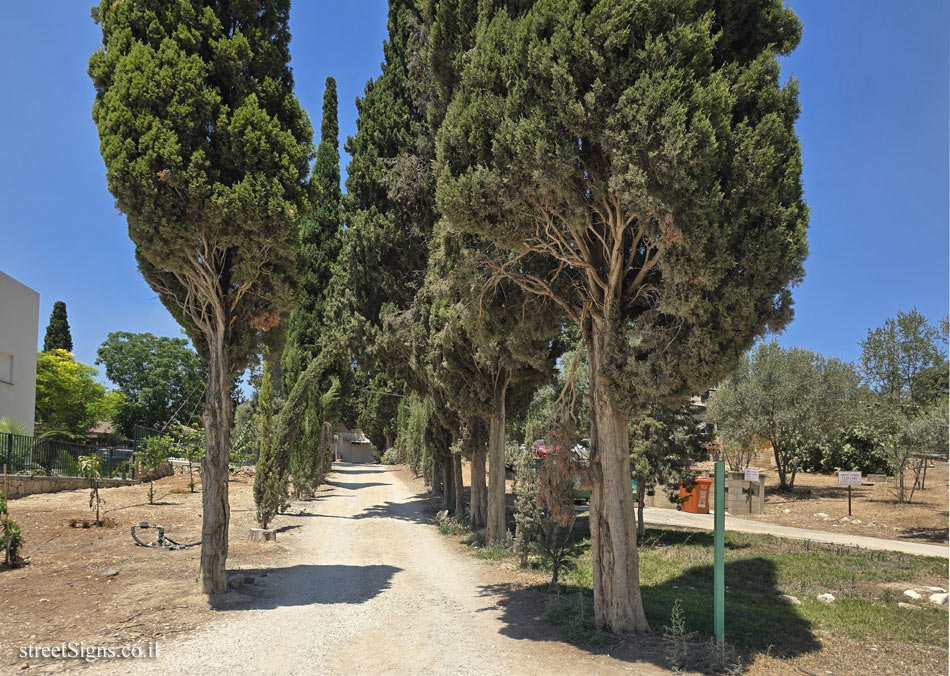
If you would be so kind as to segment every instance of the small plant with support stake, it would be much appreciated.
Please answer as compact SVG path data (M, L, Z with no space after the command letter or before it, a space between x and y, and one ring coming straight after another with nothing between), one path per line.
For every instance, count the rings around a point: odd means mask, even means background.
M86 481L90 488L90 493L89 504L90 508L95 507L96 513L95 524L98 526L103 524L100 518L100 505L106 502L100 496L99 491L102 474L102 457L96 454L81 456L78 459L78 465L80 474Z
M140 464L149 477L149 504L154 504L154 473L163 463L167 461L172 440L168 435L159 435L150 437L145 440L143 449L136 454L136 462Z

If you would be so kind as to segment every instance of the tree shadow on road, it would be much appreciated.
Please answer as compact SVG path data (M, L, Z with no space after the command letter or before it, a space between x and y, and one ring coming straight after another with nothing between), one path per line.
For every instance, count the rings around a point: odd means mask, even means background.
M433 524L433 516L438 508L434 503L431 495L427 493L419 493L400 502L388 501L367 508L350 518L357 519L374 518L393 519L415 523L426 524Z
M253 609L273 609L286 606L303 606L317 604L362 604L377 596L390 587L392 578L403 569L387 565L297 565L289 567L234 571L245 575L252 575L255 579L253 584L244 584L236 591L210 596L210 604L216 611L239 611Z
M710 640L713 630L713 566L699 565L688 569L677 577L652 585L641 585L643 606L653 633L621 638L593 632L593 598L590 588L576 585L559 585L557 599L548 585L523 586L507 583L482 586L480 594L487 597L500 597L496 604L504 610L500 620L506 624L501 633L512 638L524 640L572 642L579 648L595 654L609 652L610 656L628 662L648 662L667 668L662 636L665 627L671 623L671 612L676 599L682 604L687 632L695 632L694 644L700 649ZM811 623L802 616L795 606L780 601L774 562L755 556L726 563L725 579L730 590L727 594L725 613L726 640L747 662L758 653L786 659L820 650L821 646L813 632ZM561 628L545 621L545 617L562 622ZM552 604L560 607L559 618L553 617Z
M342 466L335 464L331 471L332 473L347 474L372 474L385 473L390 471L379 466L375 466L375 469L371 469L372 465L362 465Z
M326 485L349 490L357 490L370 487L379 486L387 486L391 484L380 482L340 482L329 480L325 480L323 485Z

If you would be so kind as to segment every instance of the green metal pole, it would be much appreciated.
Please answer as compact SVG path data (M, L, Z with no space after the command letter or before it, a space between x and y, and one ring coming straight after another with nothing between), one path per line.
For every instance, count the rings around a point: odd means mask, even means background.
M715 495L714 510L714 635L718 646L722 649L724 640L724 542L725 508L724 462L718 460L715 464L714 487Z

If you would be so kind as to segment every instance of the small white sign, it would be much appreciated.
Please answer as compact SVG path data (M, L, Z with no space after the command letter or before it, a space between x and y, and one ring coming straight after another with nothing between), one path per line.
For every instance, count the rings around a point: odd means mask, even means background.
M757 482L760 481L760 470L746 467L744 471L744 480L747 481Z
M860 486L862 483L862 476L860 471L839 471L837 474L839 486Z

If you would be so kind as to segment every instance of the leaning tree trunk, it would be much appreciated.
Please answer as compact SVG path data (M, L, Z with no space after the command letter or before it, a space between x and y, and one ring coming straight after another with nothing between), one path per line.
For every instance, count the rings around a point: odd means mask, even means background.
M490 544L504 544L506 528L505 511L505 465L504 458L506 413L505 408L505 398L508 382L504 380L496 385L494 396L493 411L489 424L488 471L487 523L486 542Z
M200 583L202 592L208 594L225 592L227 588L226 561L228 550L228 530L229 522L228 481L229 441L231 415L230 382L230 364L229 351L224 338L224 329L209 341L208 385L205 411L203 415L206 435L206 452L202 464L202 502L203 508L200 565Z
M455 499L455 518L460 521L464 518L464 492L461 462L461 454L453 454L452 463L453 461L453 472Z
M591 553L592 557L595 627L619 634L650 631L643 609L639 583L636 519L632 495L627 418L615 405L604 378L599 375L604 366L603 336L595 334L592 338L590 380L592 413L594 425L592 463L592 491L590 504Z
M474 441L471 464L471 499L471 528L476 531L486 527L487 519L487 496L485 478L486 447L484 441L482 421L474 421L473 425L474 429Z

